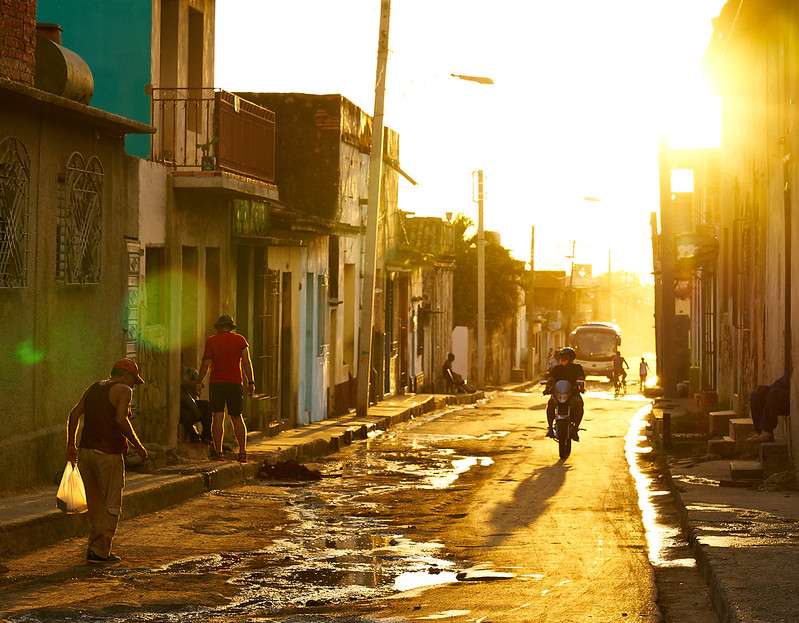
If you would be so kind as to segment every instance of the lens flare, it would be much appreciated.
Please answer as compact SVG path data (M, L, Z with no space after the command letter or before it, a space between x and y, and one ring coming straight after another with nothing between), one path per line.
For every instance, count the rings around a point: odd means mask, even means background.
M207 286L192 269L183 271L161 271L146 275L138 291L130 292L121 310L121 319L128 334L142 344L149 345L162 350L171 346L167 341L167 328L173 321L170 317L169 303L180 302L180 347L197 342L204 336L204 332L198 328L198 319L204 315L207 298ZM208 333L212 332L209 326Z
M15 354L18 360L22 365L31 366L36 364L43 360L45 356L45 352L34 348L32 339L28 339L20 343L15 350Z

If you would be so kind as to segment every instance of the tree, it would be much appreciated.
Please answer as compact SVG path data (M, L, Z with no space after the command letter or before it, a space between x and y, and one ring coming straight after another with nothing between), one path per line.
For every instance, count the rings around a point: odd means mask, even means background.
M485 248L485 270L486 326L488 332L504 326L513 319L518 310L520 289L523 288L524 263L513 258L508 250L500 245L487 241ZM454 325L475 327L477 319L477 241L476 233L469 237L467 235L474 225L473 221L462 214L458 214L453 222L455 237L454 252L455 256L453 316Z

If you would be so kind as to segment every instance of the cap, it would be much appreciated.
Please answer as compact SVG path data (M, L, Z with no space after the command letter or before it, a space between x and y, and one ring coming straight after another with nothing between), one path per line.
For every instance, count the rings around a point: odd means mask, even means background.
M139 369L135 361L128 358L124 358L116 362L112 368L122 370L133 373L135 380L135 384L143 384L144 381L139 374Z
M235 329L236 325L230 315L221 315L215 324L215 326L229 326Z

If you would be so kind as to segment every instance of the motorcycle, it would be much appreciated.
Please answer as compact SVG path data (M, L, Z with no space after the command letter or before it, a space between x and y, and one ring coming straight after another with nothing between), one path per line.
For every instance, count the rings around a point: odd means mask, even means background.
M555 435L554 440L558 442L560 459L565 459L570 455L572 443L572 433L574 425L571 419L572 397L575 391L580 392L584 391L584 381L578 379L576 389L568 380L560 380L555 383L553 388L545 390L545 393L551 393L555 402L555 418L553 427Z

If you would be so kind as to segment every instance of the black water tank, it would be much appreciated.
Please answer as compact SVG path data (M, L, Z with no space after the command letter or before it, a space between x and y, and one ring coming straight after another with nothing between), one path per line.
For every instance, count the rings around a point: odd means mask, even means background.
M93 75L87 63L78 55L60 44L60 27L54 24L37 24L36 50L35 57L36 62L34 86L39 89L88 105L93 95Z

